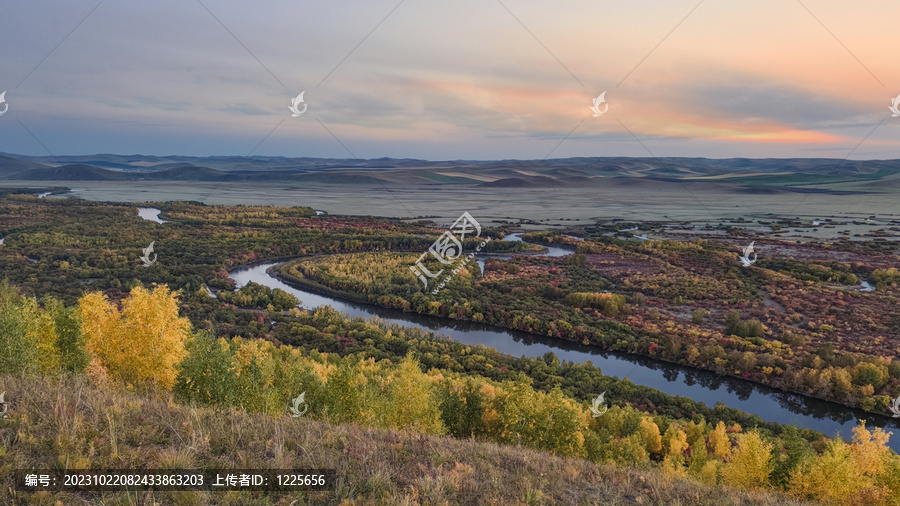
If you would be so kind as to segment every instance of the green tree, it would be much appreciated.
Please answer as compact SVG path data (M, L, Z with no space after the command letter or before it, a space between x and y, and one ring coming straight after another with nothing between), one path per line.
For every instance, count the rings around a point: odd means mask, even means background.
M29 332L30 320L29 311L25 308L28 304L27 299L18 294L15 288L4 281L0 286L0 347L3 351L0 355L0 373L16 373L23 371L36 372L38 368L36 336Z
M357 366L352 363L341 363L327 378L326 414L329 420L335 423L346 423L357 422L363 420L362 403L364 397L363 384L360 380Z
M56 346L60 356L60 367L63 372L83 373L88 364L89 358L81 331L81 323L78 318L77 308L68 308L58 300L48 297L44 299L44 306L53 319L57 338Z
M480 387L471 376L464 379L452 379L448 378L442 381L440 388L440 399L439 406L441 413L441 418L449 433L455 437L461 438L478 437L484 435L485 428L484 417L486 405L486 398Z
M801 437L800 429L797 426L785 426L785 431L778 440L778 451L773 452L774 456L773 461L773 471L770 480L772 484L780 488L787 489L791 475L804 460L815 457L815 453L810 444Z
M707 316L711 315L709 310L703 309L697 309L692 312L692 323L697 324L702 324Z
M271 413L283 411L284 406L280 404L273 389L274 377L274 361L270 353L273 344L265 341L236 338L230 342L233 350L237 376L235 384L236 396L236 403L246 409L252 411L259 411Z
M40 307L36 300L19 295L13 286L5 281L0 286L0 351L0 372L11 373L25 372L29 374L58 372L60 368L60 352L56 324L52 312Z
M237 368L232 350L224 339L216 339L204 332L200 332L192 335L187 342L187 356L179 365L174 391L183 402L197 402L216 405L229 406L237 404Z
M888 375L886 367L873 364L866 362L862 362L856 366L854 384L859 385L871 385L877 390L881 388L887 380Z

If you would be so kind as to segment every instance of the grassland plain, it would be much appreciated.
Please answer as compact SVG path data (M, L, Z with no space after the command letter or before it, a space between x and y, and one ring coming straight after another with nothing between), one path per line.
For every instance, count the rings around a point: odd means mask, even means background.
M814 219L832 216L888 216L897 211L895 192L873 192L869 181L866 195L819 193L797 193L776 189L752 191L732 185L702 182L678 183L633 179L610 179L607 184L581 188L494 188L449 184L393 186L365 185L332 185L311 183L205 182L135 181L86 181L40 182L47 186L83 187L70 196L108 202L201 201L211 204L242 205L310 206L333 214L396 217L431 216L449 223L466 210L484 224L494 220L518 219L531 220L552 225L593 224L600 220L716 222L721 219L775 215L807 216ZM35 182L2 181L1 185L11 187L36 186Z
M2 504L204 505L373 504L409 505L422 504L535 504L588 505L645 504L674 505L795 505L808 504L774 491L743 491L725 487L708 487L692 481L666 477L657 469L637 469L555 456L526 448L364 427L353 424L333 425L313 420L175 403L170 392L130 392L115 385L97 385L84 376L24 379L15 375L1 375L0 386L9 398L22 400L13 416L0 420L0 476ZM336 468L340 483L334 491L301 493L175 492L40 493L28 494L17 491L12 482L14 469L43 468L83 468L87 467L187 469L194 468Z

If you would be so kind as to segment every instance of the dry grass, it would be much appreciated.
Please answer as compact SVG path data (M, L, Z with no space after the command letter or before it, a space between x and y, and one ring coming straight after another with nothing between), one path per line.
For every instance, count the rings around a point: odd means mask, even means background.
M180 405L167 393L127 393L114 386L98 387L83 377L26 379L0 375L0 389L11 403L9 418L0 421L0 504L208 505L247 504L349 504L473 504L562 504L566 505L649 504L683 505L690 504L798 504L777 493L749 493L669 479L654 470L639 470L561 458L533 450L443 437L434 437L348 425L337 426L302 418L281 417ZM262 493L158 492L77 494L67 493L25 493L14 489L12 473L15 469L71 467L75 468L336 468L339 484L334 492Z

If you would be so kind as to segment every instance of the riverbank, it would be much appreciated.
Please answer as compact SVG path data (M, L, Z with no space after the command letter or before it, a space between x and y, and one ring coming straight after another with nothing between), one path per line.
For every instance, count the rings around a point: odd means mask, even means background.
M588 361L605 375L622 379L620 383L642 389L642 396L664 396L669 404L687 403L698 406L696 412L725 409L743 413L749 419L756 418L761 425L768 423L795 425L832 436L838 432L847 438L857 419L866 420L868 426L884 427L890 425L891 419L801 394L788 392L736 377L719 376L712 372L641 356L606 352L597 348L469 321L447 319L387 308L350 297L342 297L335 291L307 283L299 284L277 274L276 263L264 262L244 272L233 271L231 276L287 290L302 300L304 307L313 308L322 305L330 305L336 310L352 317L368 318L377 317L390 324L419 328L425 331L448 336L455 341L470 345L483 345L510 357L523 356L539 358L551 352L561 360L579 364ZM893 440L889 445L896 451L900 451L900 442Z
M586 348L621 357L639 357L643 359L699 373L712 374L719 378L725 378L738 382L743 382L774 391L828 404L851 412L858 418L867 416L883 418L882 424L891 420L881 413L868 411L827 399L817 397L801 392L755 381L732 374L719 374L714 371L693 366L655 356L637 353L627 353L594 345L584 345L576 341L562 338L551 338L550 340L559 342L563 348L566 344ZM442 317L418 312L405 308L382 305L353 293L333 289L308 278L298 278L285 271L292 261L287 261L268 268L266 273L289 286L313 292L325 296L384 309L399 311L413 315L422 316L438 319L448 319L455 322L466 322L484 326L500 332L507 332L514 329L483 322L477 322L469 318ZM545 336L524 331L519 331L544 340Z

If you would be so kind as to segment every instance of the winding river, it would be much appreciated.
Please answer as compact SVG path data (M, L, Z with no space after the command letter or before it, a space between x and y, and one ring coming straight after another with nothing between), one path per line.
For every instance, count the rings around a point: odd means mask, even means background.
M589 361L606 375L627 378L633 383L650 387L668 394L688 397L711 407L718 403L756 415L768 421L805 427L833 436L838 432L847 439L859 419L866 419L868 427L877 426L892 429L900 428L896 420L796 394L784 392L737 378L718 376L714 373L642 357L603 351L595 348L473 322L460 321L410 313L340 299L289 285L269 274L268 270L280 262L268 262L231 271L230 275L240 287L251 281L274 288L280 288L298 297L303 308L311 309L325 304L352 317L379 317L387 322L439 333L469 345L483 345L513 356L540 357L551 351L560 359L578 363ZM545 256L561 256L571 253L569 249L551 246ZM894 437L889 443L892 448L900 453L900 438ZM505 240L522 240L518 235L504 237Z
M269 262L233 270L230 275L240 287L251 281L274 288L280 288L298 297L302 307L309 309L327 305L352 317L377 317L387 322L438 333L469 345L483 345L513 356L540 357L551 351L560 359L578 363L589 361L606 375L629 379L633 383L650 387L671 395L681 395L713 407L717 402L756 415L767 421L794 425L815 430L830 436L839 433L847 439L859 419L865 419L868 426L886 427L896 436L899 425L897 419L873 414L796 394L780 391L737 378L717 376L713 373L643 357L603 351L595 348L473 322L460 321L410 313L343 300L288 285L267 272L281 262ZM160 211L154 208L140 208L139 215L145 219L165 224L159 217ZM546 256L565 256L573 251L562 247L549 247ZM900 453L900 437L892 437L889 446ZM511 234L503 240L522 241L518 234ZM486 257L481 256L477 259L483 268ZM492 258L510 258L500 254Z

